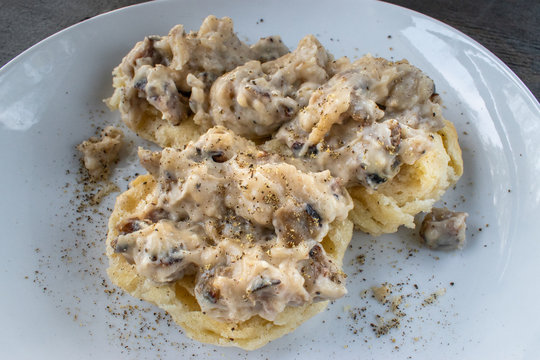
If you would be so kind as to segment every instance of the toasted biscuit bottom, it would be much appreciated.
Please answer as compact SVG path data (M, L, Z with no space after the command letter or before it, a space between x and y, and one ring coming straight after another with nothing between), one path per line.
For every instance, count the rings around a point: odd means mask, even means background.
M412 165L403 165L398 175L388 182L382 185L375 191L362 187L356 187L349 189L354 203L354 208L349 214L349 218L358 229L373 235L396 232L401 225L414 229L414 218L417 213L430 211L433 205L444 193L447 189L455 184L463 172L463 163L456 130L452 122L446 121L446 126L435 135L434 147Z
M110 245L112 240L118 236L117 225L123 220L131 217L139 207L145 207L146 201L150 201L157 184L151 175L141 175L130 184L130 189L118 196L114 210L109 220L109 226L106 252L109 259L109 267L107 271L112 282L134 296L150 302L167 311L176 323L183 327L187 335L196 340L207 343L224 346L236 346L248 350L256 349L292 331L302 323L324 309L328 302L323 302L297 307L288 307L273 321L269 321L256 316L242 322L221 321L204 314L201 310L194 296L194 277L187 277L170 284L159 285L139 275L136 271L134 266L129 264L121 254L116 254ZM325 250L330 257L338 266L342 266L342 259L352 235L353 225L348 219L341 222L334 222L329 233L322 243Z

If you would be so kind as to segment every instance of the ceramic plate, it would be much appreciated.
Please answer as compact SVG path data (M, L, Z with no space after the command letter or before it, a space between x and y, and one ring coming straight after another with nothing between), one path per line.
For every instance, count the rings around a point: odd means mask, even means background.
M540 211L540 129L539 104L517 77L489 51L456 30L423 15L382 2L337 0L315 6L313 1L212 0L199 2L177 1L152 2L101 15L60 32L26 51L0 70L0 149L3 171L0 191L2 260L0 264L0 281L2 285L0 335L2 352L12 358L76 358L80 359L165 358L304 358L317 359L340 358L430 359L434 358L499 359L537 358L540 348L539 266L540 236L537 228ZM357 232L345 260L349 294L290 334L254 352L204 345L190 340L162 311L118 291L107 279L104 252L106 221L117 192L107 196L99 207L85 207L87 193L79 180L79 157L74 147L106 124L120 124L118 113L110 113L101 100L111 95L111 71L136 42L151 34L166 34L172 26L181 22L188 29L197 29L206 15L232 16L239 37L252 43L262 36L278 33L291 49L305 35L313 32L336 57L346 55L353 58L369 53L395 60L406 58L433 78L445 104L444 115L458 127L466 171L456 188L449 190L443 201L449 207L468 212L468 244L461 252L432 252L416 244L416 231L400 230L397 234L375 238ZM388 307L373 300L369 288L386 282L392 285L393 296L402 296L400 324L377 338L378 321L391 322L394 317ZM113 179L122 191L136 172L141 172L132 146L128 146ZM133 137L134 145L147 144Z

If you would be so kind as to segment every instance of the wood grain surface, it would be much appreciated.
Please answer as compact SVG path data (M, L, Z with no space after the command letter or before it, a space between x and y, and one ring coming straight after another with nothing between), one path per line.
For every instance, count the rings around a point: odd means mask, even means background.
M540 0L390 0L389 2L420 12L442 21L467 34L490 50L510 67L529 88L536 98L540 99ZM2 66L21 52L43 39L69 26L86 19L114 9L142 2L141 0L92 0L82 1L60 0L0 0L0 66Z

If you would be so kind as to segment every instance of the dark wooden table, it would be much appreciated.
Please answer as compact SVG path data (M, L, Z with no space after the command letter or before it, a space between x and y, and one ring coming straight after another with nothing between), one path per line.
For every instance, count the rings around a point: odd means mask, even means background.
M391 0L388 2L412 9L440 20L460 30L485 46L506 63L523 81L537 98L540 99L540 1L535 0ZM0 66L4 64L27 48L48 36L71 25L104 12L125 6L143 2L142 0L93 0L81 1L59 0L2 0L0 21Z

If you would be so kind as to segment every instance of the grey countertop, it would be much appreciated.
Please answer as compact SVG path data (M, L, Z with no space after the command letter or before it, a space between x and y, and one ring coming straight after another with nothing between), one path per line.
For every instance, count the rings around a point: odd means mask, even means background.
M529 88L536 98L540 99L540 1L530 0L478 0L474 1L464 0L390 0L389 2L418 11L442 21L469 35L490 50L509 66ZM41 40L69 26L102 13L126 6L143 2L139 0L93 0L81 1L59 0L2 0L0 16L0 65L2 66L23 51Z

